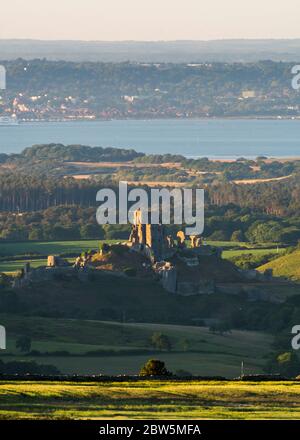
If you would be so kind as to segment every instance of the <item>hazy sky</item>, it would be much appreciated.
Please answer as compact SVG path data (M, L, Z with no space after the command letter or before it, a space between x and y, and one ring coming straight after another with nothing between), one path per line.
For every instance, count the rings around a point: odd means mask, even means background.
M89 40L163 40L186 39L256 38L295 38L300 37L300 0L136 0L1 0L0 38L76 39Z

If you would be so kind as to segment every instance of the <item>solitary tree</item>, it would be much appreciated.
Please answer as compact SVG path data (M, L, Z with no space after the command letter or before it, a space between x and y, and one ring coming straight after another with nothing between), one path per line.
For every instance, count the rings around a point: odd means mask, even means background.
M167 370L164 362L159 360L153 359L147 361L145 365L141 368L139 375L142 376L170 376L173 374Z

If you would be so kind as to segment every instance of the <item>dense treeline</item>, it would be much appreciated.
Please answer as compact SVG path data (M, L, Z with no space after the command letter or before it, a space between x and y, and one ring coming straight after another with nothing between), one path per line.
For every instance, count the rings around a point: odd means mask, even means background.
M269 182L250 185L236 185L226 182L222 184L207 187L207 191L209 196L209 200L211 204L221 206L229 204L233 204L242 207L247 207L267 213L281 216L294 215L299 215L300 209L300 183L299 176L297 175L292 178L285 181Z
M0 174L0 210L17 212L42 210L52 206L66 205L95 206L96 193L104 185L100 180L76 180L72 178L65 178L53 179L42 176L28 175L8 172ZM296 214L300 212L300 181L298 175L286 181L264 183L249 185L236 185L225 181L217 182L206 187L207 203L220 206L232 204L242 207L247 207L267 213L279 215Z
M96 221L96 207L64 206L51 207L40 211L18 213L0 213L0 240L17 241L36 240L40 241L90 239L128 239L130 231L130 225L106 225L100 226ZM206 215L204 236L212 240L223 241L265 243L281 243L295 245L300 239L300 221L298 216L287 217L279 217L250 209L231 205L225 205L221 207L211 205L206 208ZM168 229L168 233L175 237L177 231L180 227L172 224Z
M59 206L57 207L51 207L42 211L30 212L20 214L12 213L0 213L0 240L17 241L37 240L40 241L89 239L128 239L130 232L130 225L99 225L96 221L96 208L86 208L75 206Z
M0 210L16 212L36 211L46 209L52 206L67 205L95 206L96 194L100 186L92 182L83 180L79 181L72 179L49 179L42 177L26 175L19 175L15 173L5 173L0 176Z

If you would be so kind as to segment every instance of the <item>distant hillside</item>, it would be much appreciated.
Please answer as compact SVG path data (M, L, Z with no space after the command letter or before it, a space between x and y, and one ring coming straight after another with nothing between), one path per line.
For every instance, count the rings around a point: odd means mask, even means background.
M300 39L293 39L285 40L279 39L223 40L199 41L129 41L116 42L102 41L52 41L30 40L2 40L0 42L0 52L2 59L16 59L21 57L26 59L45 58L52 60L91 61L120 62L124 61L145 62L205 62L209 61L226 62L239 62L265 60L296 61L300 56Z
M285 255L262 266L257 269L263 271L267 269L272 269L274 276L280 276L289 278L293 280L300 280L300 249L290 254Z
M281 62L267 61L240 63L199 62L181 63L174 56L174 63L161 62L151 63L124 62L120 63L53 61L42 59L27 60L19 58L13 61L6 61L5 52L1 51L0 39L0 64L7 69L7 88L2 97L0 108L0 114L10 114L12 107L18 119L22 121L39 120L84 120L176 118L221 117L284 117L299 116L299 96L291 86L292 75L291 70L296 61L290 62ZM295 55L295 60L300 59L300 48L299 55ZM130 53L125 56L130 59ZM267 54L262 58L269 58Z

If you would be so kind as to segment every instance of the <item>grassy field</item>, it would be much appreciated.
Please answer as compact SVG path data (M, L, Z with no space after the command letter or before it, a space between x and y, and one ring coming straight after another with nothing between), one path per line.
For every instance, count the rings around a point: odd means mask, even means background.
M161 419L300 419L300 384L296 382L268 382L264 383L199 381L178 382L172 381L145 381L138 382L123 382L93 383L47 382L43 383L31 382L0 382L0 419Z
M279 248L278 250L273 248L266 248L264 249L242 249L228 250L224 250L222 254L223 258L227 258L227 259L247 254L256 255L262 256L272 254L278 254L279 257L281 253L285 252L285 248Z
M27 260L23 259L24 260L20 259L20 260L4 262L0 262L0 272L7 273L16 272L24 267L25 263L26 262L31 263L30 264L32 268L36 268L41 266L45 266L47 263L46 259L31 259Z
M21 242L1 243L1 255L24 255L32 253L43 255L47 255L52 254L57 255L66 253L70 253L79 254L84 251L87 251L91 249L98 249L101 242L112 243L118 240L79 240L77 241L64 241L42 242Z
M166 362L169 369L174 372L183 369L197 375L221 375L231 378L239 375L242 359L245 364L245 372L250 373L260 373L265 362L265 357L271 350L272 336L256 332L237 331L224 335L214 334L206 327L172 325L105 322L97 321L62 319L34 318L0 314L0 323L6 327L8 335L8 344L6 354L1 356L2 360L8 361L15 360L34 360L39 363L56 365L63 373L108 374L137 374L143 364L151 357L158 357ZM150 337L155 332L160 332L170 337L173 349L169 352L163 351L151 355ZM34 357L22 354L16 350L15 345L16 338L20 335L28 335L32 340L32 349L43 353L47 352L51 355ZM107 351L101 356L84 355L86 352L97 351ZM68 351L70 356L56 356L56 351ZM149 354L140 354L134 350L149 350ZM107 353L108 349L113 353ZM131 353L127 354L128 349Z
M258 270L263 271L267 269L272 269L274 276L281 277L285 277L291 279L295 281L300 281L300 249L294 252L283 256L262 266Z
M12 261L6 261L0 262L0 272L9 274L18 272L19 271L23 268L24 268L25 263L30 263L31 268L36 268L47 265L47 260L45 259L36 259L32 258L34 259L23 259ZM75 259L76 258L66 258L67 262L74 263Z

